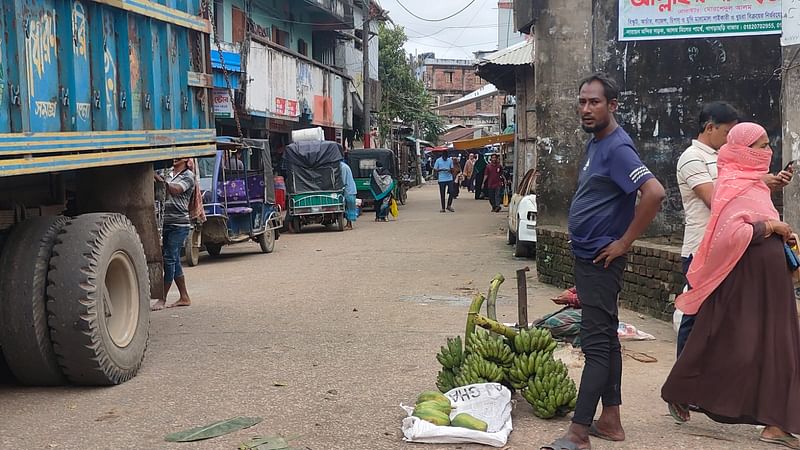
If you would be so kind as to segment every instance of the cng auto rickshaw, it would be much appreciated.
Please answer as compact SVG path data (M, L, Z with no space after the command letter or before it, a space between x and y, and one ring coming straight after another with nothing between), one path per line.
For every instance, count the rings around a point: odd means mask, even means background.
M340 163L343 153L339 143L328 141L302 141L292 143L286 147L283 160L286 177L286 186L288 198L287 216L286 220L290 231L299 233L304 225L321 224L327 227L335 225L337 231L344 231L345 217L344 184L342 178Z
M186 254L189 265L197 265L199 251L203 248L213 257L219 256L223 246L252 240L259 243L262 253L271 253L279 236L279 230L283 225L280 207L275 203L274 181L268 141L262 140L218 137L216 156L198 159L199 186L203 195L203 206L207 219L205 223L196 226L187 242Z
M348 164L351 169L356 183L357 191L357 198L362 199L362 208L374 207L375 201L370 189L370 185L373 171L379 163L390 173L395 183L394 189L392 193L397 202L404 205L407 199L407 191L409 184L405 179L401 179L398 167L397 160L393 151L388 149L355 149L348 152Z

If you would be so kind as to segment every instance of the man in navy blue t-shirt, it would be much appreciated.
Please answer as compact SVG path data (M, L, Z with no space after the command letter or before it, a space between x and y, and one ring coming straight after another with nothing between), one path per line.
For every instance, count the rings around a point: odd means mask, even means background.
M572 423L565 436L543 449L590 449L589 435L620 442L626 438L620 417L622 363L620 342L617 335L618 321L617 299L622 287L622 276L627 260L626 255L633 243L645 230L655 217L665 196L664 188L641 161L630 137L617 123L613 114L617 110L619 91L614 81L604 74L597 73L580 82L579 111L583 130L594 135L586 146L586 154L580 170L577 190L573 198L569 214L569 231L575 262L575 283L582 307L581 344L586 360ZM592 420L600 398L603 402L603 409L598 421ZM642 194L637 206L637 193Z

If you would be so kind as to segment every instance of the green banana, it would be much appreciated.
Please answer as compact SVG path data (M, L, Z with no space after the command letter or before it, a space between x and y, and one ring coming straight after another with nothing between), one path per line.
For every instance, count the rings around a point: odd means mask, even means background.
M453 371L449 369L442 369L438 374L437 379L436 386L442 393L447 392L453 389L458 386L455 380L455 375Z

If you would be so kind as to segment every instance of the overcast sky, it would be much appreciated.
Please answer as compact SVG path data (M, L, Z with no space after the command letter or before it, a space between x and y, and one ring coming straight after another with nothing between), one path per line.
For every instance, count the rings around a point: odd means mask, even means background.
M493 50L497 48L497 27L498 19L497 0L477 0L461 13L450 19L440 22L427 22L414 17L403 9L396 0L378 0L379 4L389 12L389 16L395 24L403 26L409 39L405 46L408 53L417 53L434 52L438 58L473 59L472 51L480 50ZM438 19L451 15L466 5L471 0L450 0L446 1L430 0L400 0L407 8L417 15L429 19Z

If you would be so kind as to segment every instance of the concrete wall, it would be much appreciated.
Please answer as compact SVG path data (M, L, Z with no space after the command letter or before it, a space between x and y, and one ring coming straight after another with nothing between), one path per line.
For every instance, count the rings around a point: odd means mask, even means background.
M586 136L580 129L576 113L577 82L580 77L590 71L592 48L590 41L592 12L584 0L544 0L538 13L534 35L535 60L534 65L535 92L532 98L528 95L528 108L535 110L535 126L538 142L538 219L541 224L566 225L569 202L574 191Z
M622 93L618 121L634 140L644 161L667 189L668 196L662 211L648 231L649 236L682 237L683 223L682 205L675 177L675 164L679 156L697 134L697 117L702 103L715 100L726 100L738 108L747 119L761 123L769 131L775 153L773 170L781 169L780 78L772 73L782 65L778 36L631 42L618 42L618 0L594 0L591 8L584 2L572 0L536 0L541 6L534 28L536 51L536 106L539 139L539 167L541 171L539 193L540 223L564 225L588 134L580 130L576 111L577 83L582 76L596 70L607 71L619 82Z

